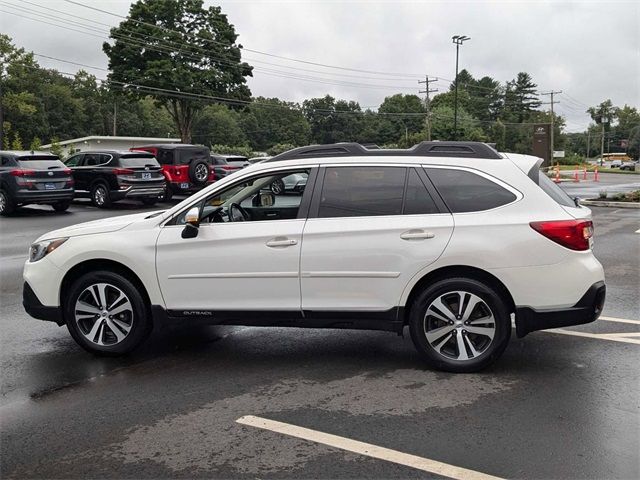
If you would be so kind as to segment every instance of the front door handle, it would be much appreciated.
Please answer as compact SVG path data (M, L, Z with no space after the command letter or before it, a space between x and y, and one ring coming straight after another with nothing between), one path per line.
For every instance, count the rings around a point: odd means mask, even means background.
M266 242L266 246L274 248L277 247L284 247L293 246L297 244L297 240L293 239L289 239L285 237L277 237L275 238L270 240Z
M417 240L430 239L435 237L435 234L421 229L413 229L405 232L400 235L400 238L404 240Z

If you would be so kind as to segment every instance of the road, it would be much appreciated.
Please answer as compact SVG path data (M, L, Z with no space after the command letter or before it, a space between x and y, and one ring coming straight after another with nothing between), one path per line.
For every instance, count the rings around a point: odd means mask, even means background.
M5 478L179 478L368 478L442 478L401 463L403 453L503 478L640 478L640 338L640 233L640 211L593 208L596 233L595 253L605 267L608 289L604 320L558 333L538 332L521 339L513 338L502 359L487 371L471 375L446 374L425 369L408 338L387 333L340 330L261 329L238 327L209 327L155 332L149 342L128 358L95 358L77 347L64 328L29 318L20 306L21 270L29 243L42 233L61 226L134 211L134 205L120 205L107 212L75 203L68 214L56 215L44 208L24 209L18 217L0 219L0 340L1 390L0 477ZM388 461L345 450L319 442L319 432L395 450ZM247 414L311 429L315 442L236 422ZM455 468L439 472L455 478Z
M640 174L599 173L598 182L594 181L594 174L588 171L586 182L583 178L582 172L579 176L579 182L567 181L560 184L563 189L572 197L578 197L583 199L598 198L601 192L604 191L611 197L617 193L621 193L636 190L640 190Z

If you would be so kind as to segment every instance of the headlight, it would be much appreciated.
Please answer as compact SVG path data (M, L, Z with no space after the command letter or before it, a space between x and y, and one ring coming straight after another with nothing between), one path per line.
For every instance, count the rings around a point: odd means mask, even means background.
M48 254L52 252L69 239L67 238L58 238L60 239L49 240L35 243L30 246L29 255L29 261L34 262L38 261L43 258Z

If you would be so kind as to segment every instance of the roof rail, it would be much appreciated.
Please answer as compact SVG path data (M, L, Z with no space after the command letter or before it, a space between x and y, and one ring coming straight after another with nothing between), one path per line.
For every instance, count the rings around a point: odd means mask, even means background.
M424 141L408 149L381 149L376 146L368 148L358 143L341 143L300 147L285 152L275 156L265 162L307 158L328 157L385 156L413 156L436 157L457 157L487 159L499 159L503 158L494 148L482 142L460 141Z

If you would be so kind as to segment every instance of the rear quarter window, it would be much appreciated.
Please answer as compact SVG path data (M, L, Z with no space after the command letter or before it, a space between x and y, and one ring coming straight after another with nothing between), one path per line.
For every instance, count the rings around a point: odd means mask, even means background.
M539 169L536 164L531 170L528 175L543 191L559 204L563 206L572 207L576 206L575 202L556 184L544 174Z
M516 200L516 195L494 182L480 175L468 171L455 169L426 168L428 175L452 213L459 213L483 211L503 206Z

